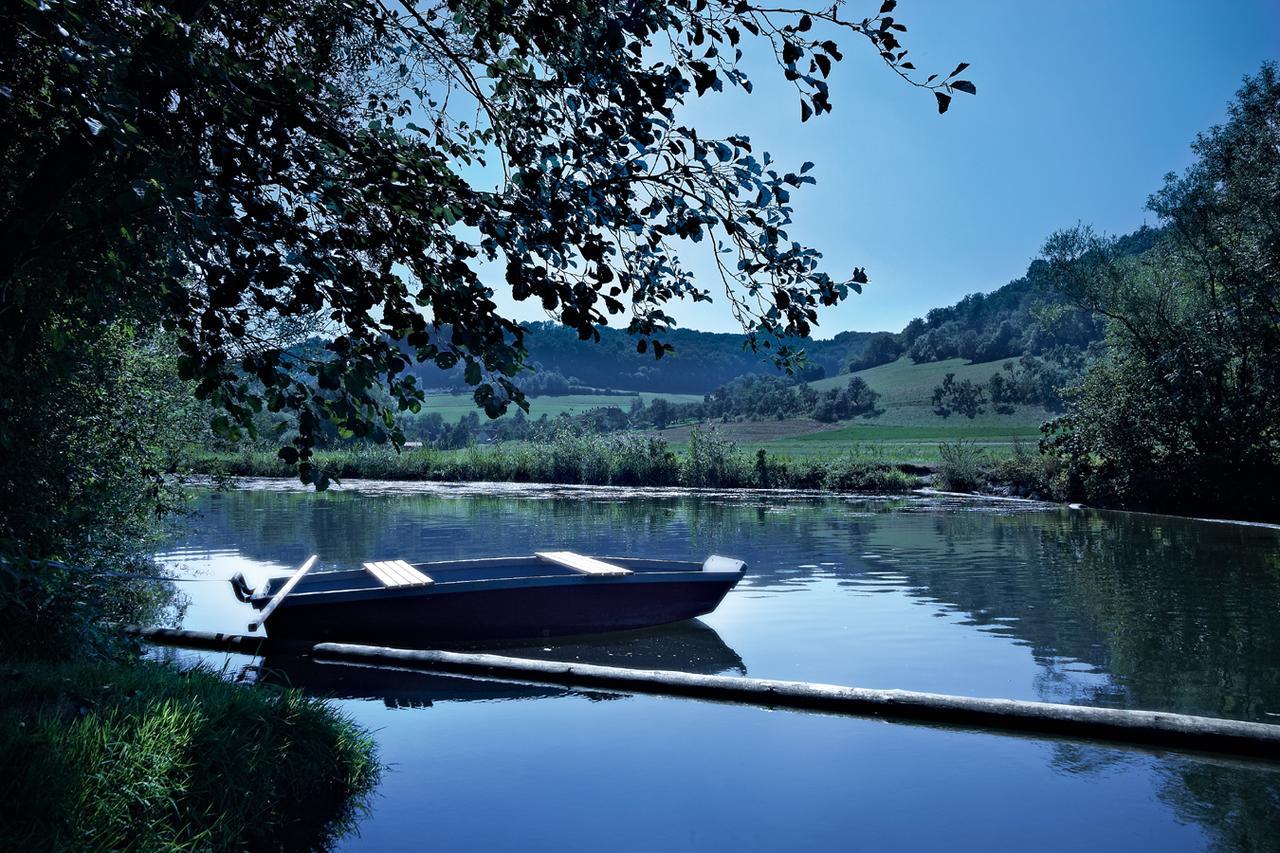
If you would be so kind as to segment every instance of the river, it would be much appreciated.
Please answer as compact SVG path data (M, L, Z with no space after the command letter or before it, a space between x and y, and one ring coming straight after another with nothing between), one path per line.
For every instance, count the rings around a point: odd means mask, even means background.
M320 495L280 481L249 481L240 490L199 492L185 530L158 556L177 576L202 580L178 585L190 600L182 624L197 629L242 632L250 613L220 581L241 570L254 585L319 554L321 569L389 558L419 561L555 550L694 559L718 552L749 561L748 577L703 621L611 638L544 642L509 653L713 673L1179 712L1280 723L1280 530L1048 505L917 496L845 497L758 493L727 495L560 487L352 482ZM388 770L357 832L340 843L350 850L989 850L1280 849L1280 768L1211 757L651 697L636 697L214 655L205 661L246 679L285 681L328 696L376 735Z

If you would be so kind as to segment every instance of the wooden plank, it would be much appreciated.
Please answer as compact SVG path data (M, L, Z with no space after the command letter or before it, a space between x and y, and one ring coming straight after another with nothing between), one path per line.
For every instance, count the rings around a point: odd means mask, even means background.
M398 568L405 573L411 578L414 585L429 585L434 583L434 579L418 570L406 561L401 560L395 562Z
M593 558L571 552L562 551L558 552L535 552L536 556L543 560L567 567L585 574L601 576L622 576L634 574L631 570Z
M293 589L302 578L314 565L318 559L318 555L313 555L301 566L294 573L277 592L263 609L256 621L249 623L249 631L256 631L259 626L263 625L274 611Z
M374 562L367 562L362 565L369 572L385 587L396 586L395 580L381 568L381 564Z
M403 561L384 561L381 565L384 570L388 572L397 579L398 585L403 586L412 586L421 585L421 581L415 577L411 567Z
M405 561L378 561L363 564L365 568L372 574L386 587L415 586L428 585L434 583L433 579L426 575L419 572Z
M410 564L402 560L397 560L386 563L387 567L394 572L397 576L401 578L401 584L409 586L423 585L425 581L413 568Z
M389 579L388 585L393 586L400 586L405 585L406 581L404 577L397 569L393 563L389 561L380 561L375 564L380 571L384 573Z

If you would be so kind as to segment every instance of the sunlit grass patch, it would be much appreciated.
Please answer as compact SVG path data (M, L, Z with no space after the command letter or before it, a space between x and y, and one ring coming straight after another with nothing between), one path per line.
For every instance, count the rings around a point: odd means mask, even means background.
M4 849L309 849L327 844L350 829L380 774L372 737L327 704L296 691L236 685L204 670L179 671L151 661L135 664L25 664L0 676L0 845Z

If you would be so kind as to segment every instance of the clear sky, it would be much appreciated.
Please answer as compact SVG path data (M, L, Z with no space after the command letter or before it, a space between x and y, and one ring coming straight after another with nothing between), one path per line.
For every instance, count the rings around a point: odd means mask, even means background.
M989 291L1021 275L1050 232L1082 221L1107 232L1126 232L1153 220L1143 207L1166 173L1189 165L1194 135L1220 120L1243 75L1254 73L1265 59L1280 60L1280 0L1197 2L1190 0L901 0L894 15L910 29L902 38L919 70L947 73L961 60L972 63L964 75L979 87L976 98L958 93L948 114L938 116L932 94L906 86L884 66L870 48L846 35L838 39L845 56L830 78L834 111L801 125L797 99L776 69L767 68L759 50L749 52L744 63L756 91L715 93L691 103L686 120L717 135L741 131L791 169L813 159L818 183L792 195L797 222L790 236L824 251L832 275L846 277L854 265L865 266L873 282L863 294L822 315L818 338L846 330L899 330L913 317L975 291ZM684 326L722 332L737 329L721 297L712 305L676 305L673 313ZM850 18L864 5L870 15L880 0L850 0ZM690 267L707 269L692 252Z

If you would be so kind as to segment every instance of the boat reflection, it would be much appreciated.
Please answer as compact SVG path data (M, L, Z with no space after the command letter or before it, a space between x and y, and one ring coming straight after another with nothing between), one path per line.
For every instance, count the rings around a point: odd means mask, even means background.
M401 669L330 663L302 656L267 655L252 675L258 682L291 686L327 698L381 700L389 707L428 707L437 702L510 700L575 695L605 698L606 694L560 687L522 684L476 678L433 674ZM468 646L465 650L537 659L578 662L641 669L666 669L702 674L746 675L746 668L740 656L722 640L716 631L699 621L692 621L640 631L505 646Z

